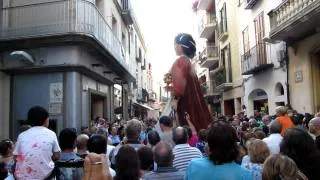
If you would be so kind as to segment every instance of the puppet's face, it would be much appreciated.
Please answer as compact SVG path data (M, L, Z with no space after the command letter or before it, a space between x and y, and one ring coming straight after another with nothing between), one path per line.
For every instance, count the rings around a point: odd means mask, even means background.
M183 50L181 46L179 44L175 43L174 42L175 52L176 50L176 55L179 56L183 55Z

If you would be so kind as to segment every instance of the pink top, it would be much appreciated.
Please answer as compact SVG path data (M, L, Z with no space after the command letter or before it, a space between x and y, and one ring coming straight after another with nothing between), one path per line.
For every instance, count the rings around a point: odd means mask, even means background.
M188 144L193 147L196 147L196 145L199 141L198 137L196 132L193 132L192 135L192 137L188 139Z

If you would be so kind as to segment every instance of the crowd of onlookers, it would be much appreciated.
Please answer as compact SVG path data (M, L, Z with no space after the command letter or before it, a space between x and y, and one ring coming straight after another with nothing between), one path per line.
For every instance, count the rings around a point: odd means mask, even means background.
M15 143L9 139L0 141L0 179L83 179L87 180L91 179L106 180L111 179L122 180L157 179L180 180L184 179L207 180L211 179L232 180L307 180L320 180L320 113L313 116L309 114L302 115L288 107L277 107L275 116L269 116L261 112L256 111L254 116L248 117L242 112L232 117L214 117L212 122L207 129L196 130L192 123L187 119L188 125L174 127L174 121L170 117L164 116L157 120L140 121L136 119L112 123L105 119L98 118L91 122L89 127L83 127L78 131L73 128L65 128L57 134L47 128L49 126L48 113L44 108L36 106L30 109L28 113L28 126L24 127Z

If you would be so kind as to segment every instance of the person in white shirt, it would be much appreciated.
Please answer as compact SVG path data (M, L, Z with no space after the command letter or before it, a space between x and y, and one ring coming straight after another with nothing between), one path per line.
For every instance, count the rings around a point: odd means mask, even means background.
M283 138L281 135L281 129L282 131L281 123L277 120L271 121L269 129L270 133L269 137L264 138L263 140L267 145L270 151L270 154L278 154L280 151L280 144Z
M174 148L173 149L174 158L173 163L173 167L179 170L184 171L185 171L190 161L196 158L200 158L202 157L202 153L197 148L193 147L191 147L188 143L188 134L186 129L182 127L178 127L173 130L173 140L175 143L176 144Z
M28 123L33 127L28 130L20 134L17 141L15 149L13 153L16 160L15 177L17 179L44 179L50 177L51 174L54 168L54 164L53 159L58 160L59 158L61 149L60 149L56 134L52 131L47 128L49 125L49 115L47 111L43 108L39 106L35 106L30 109L28 113Z

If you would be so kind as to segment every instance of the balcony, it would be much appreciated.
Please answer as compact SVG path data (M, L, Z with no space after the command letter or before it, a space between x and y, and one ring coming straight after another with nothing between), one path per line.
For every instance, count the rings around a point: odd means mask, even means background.
M264 43L262 43L255 46L247 52L241 56L242 74L243 75L245 75L256 74L260 72L273 67L274 66L273 63L269 63L267 60L266 47L268 46Z
M204 97L208 97L212 96L221 95L219 94L221 93L216 91L214 81L208 81L206 82L201 84L201 89L204 96Z
M227 91L231 89L232 89L233 85L232 81L232 77L228 74L227 75L227 71L224 67L222 70L214 74L213 79L216 92L217 91L223 91L221 92Z
M132 10L131 12L132 7L130 1L131 0L115 0L119 2L121 14L124 20L125 24L130 25L134 24L133 23Z
M218 47L217 47L213 45L208 44L206 48L201 52L199 57L200 61L200 64L202 67L209 68L219 63L219 51Z
M253 9L253 8L257 3L259 0L245 0L246 5L245 3L245 9Z
M213 0L199 0L198 5L198 9L202 10L206 10L210 8L210 6L212 6L213 5L215 1Z
M290 44L292 44L306 37L311 34L316 33L319 28L320 16L320 0L286 0L276 8L269 13L270 20L271 26L270 38L276 40L281 40L285 41Z
M67 0L63 1L59 1L22 6L3 8L2 11L2 24L0 28L0 42L6 46L11 45L20 47L21 44L14 42L17 40L25 40L29 46L33 39L35 43L40 39L48 40L64 42L76 41L80 43L85 41L92 42L95 47L108 57L105 63L114 71L118 74L127 76L128 75L134 79L135 75L135 65L131 62L126 60L122 45L120 41L113 33L110 27L95 5L93 3L83 0L79 0L75 3L71 0Z
M199 29L200 38L210 39L214 33L217 25L216 21L216 17L212 14L208 13L207 14L203 16L199 24L199 26L198 31Z

